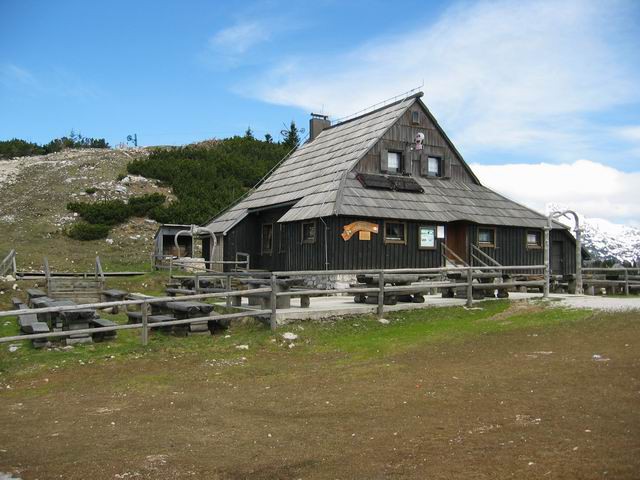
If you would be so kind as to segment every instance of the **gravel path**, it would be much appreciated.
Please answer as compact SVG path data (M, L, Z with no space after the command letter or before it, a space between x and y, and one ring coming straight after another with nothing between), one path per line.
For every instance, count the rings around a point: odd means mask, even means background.
M632 296L628 298L599 296L582 296L558 294L552 294L550 298L558 298L562 300L561 302L553 302L560 306L574 308L582 308L606 311L619 311L640 310L640 296Z

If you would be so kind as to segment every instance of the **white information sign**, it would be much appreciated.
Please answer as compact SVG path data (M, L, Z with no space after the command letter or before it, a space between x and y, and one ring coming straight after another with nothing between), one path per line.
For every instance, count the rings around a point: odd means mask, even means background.
M420 248L435 248L435 227L420 227L420 239L419 237L420 245L419 243Z
M445 237L445 229L443 225L439 225L438 227L437 225L437 238L440 239L444 239Z

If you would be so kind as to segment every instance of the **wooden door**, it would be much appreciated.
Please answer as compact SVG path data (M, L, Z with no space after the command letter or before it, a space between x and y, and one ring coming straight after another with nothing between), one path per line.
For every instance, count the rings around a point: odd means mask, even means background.
M551 258L551 273L556 275L560 275L564 274L564 242L560 241L552 241L550 254Z
M468 224L463 222L455 222L450 224L447 226L446 237L446 245L459 257L466 262L468 262ZM454 263L458 264L461 262L450 254L449 256L449 260Z

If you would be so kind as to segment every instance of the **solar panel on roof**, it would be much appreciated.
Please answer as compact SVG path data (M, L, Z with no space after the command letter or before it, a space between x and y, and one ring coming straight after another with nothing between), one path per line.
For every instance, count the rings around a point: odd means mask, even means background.
M410 192L423 193L424 191L422 187L412 178L408 177L392 177L391 180L394 185L396 191L401 191Z
M411 177L389 176L359 173L356 177L365 188L367 188L408 192L423 193L424 191L422 187Z
M388 177L380 175L366 174L361 173L357 175L357 178L365 188L372 188L390 190L394 190L394 184L390 181Z

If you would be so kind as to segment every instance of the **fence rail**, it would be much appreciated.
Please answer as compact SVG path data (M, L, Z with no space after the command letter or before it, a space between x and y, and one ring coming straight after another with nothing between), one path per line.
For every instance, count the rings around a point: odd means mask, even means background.
M16 252L13 248L6 257L0 263L0 276L6 276L9 272L15 277L17 272L16 261Z
M583 283L587 288L589 294L593 294L596 287L611 289L615 292L616 287L621 287L625 295L630 295L631 290L640 290L640 268L613 267L609 268L603 267L587 267L582 269L583 275ZM611 277L621 277L623 278L608 278Z
M377 316L382 318L385 311L385 296L424 293L439 289L466 293L466 306L473 306L474 293L489 290L503 291L519 287L537 287L544 290L547 268L543 265L509 266L488 266L382 269L294 271L268 272L199 272L179 278L194 278L196 292L190 291L188 296L147 297L105 302L98 302L74 305L23 309L0 312L0 318L29 314L58 313L79 310L135 306L141 307L142 323L14 336L0 338L0 343L47 338L56 338L78 334L108 332L120 330L141 329L141 342L147 345L149 331L154 328L247 317L268 318L272 329L277 328L278 299L283 297L304 296L309 297L343 295L370 295L377 298ZM188 300L225 299L228 307L234 297L261 297L264 301L261 308L234 306L236 312L174 320L150 323L148 320L150 305ZM368 277L365 283L354 285L347 288L318 288L304 287L296 289L282 288L283 282L303 278L339 275L363 275ZM589 284L594 274L604 274L604 278L593 279L605 285L625 285L625 293L636 286L640 288L640 269L612 268L585 268L585 283ZM201 293L200 281L212 279L223 279L224 283L221 291ZM246 289L232 288L232 280L251 283L252 278L259 287ZM617 274L623 279L606 279ZM403 275L407 278L407 284L402 284ZM631 270L639 275L629 275Z

